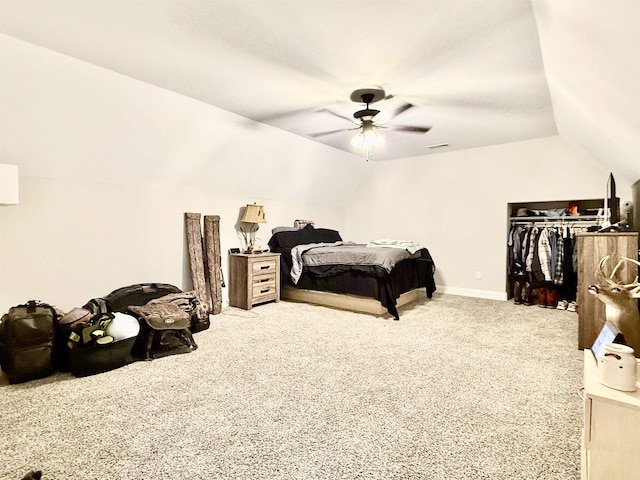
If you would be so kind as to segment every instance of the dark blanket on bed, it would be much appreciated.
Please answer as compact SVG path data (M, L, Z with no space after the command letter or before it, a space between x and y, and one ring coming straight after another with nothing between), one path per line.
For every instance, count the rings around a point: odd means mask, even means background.
M426 287L427 298L431 298L436 289L434 277L435 266L430 254L426 248L421 249L418 255L397 263L390 273L381 267L373 265L336 265L304 267L302 275L295 286L290 276L292 264L291 249L297 245L316 243L330 243L343 240L337 231L328 229L317 229L308 224L305 228L295 231L287 231L274 234L269 241L269 247L273 251L281 254L281 281L283 285L289 285L297 288L363 296L376 299L398 320L396 301L401 294L416 288Z

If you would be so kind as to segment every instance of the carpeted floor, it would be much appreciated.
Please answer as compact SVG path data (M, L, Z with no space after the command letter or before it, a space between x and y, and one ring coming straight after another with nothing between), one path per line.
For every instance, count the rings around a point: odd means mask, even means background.
M582 353L577 348L577 314L568 312L516 305L512 303L436 294L432 300L424 300L400 310L401 321L289 302L264 304L248 311L229 308L213 318L212 328L194 336L200 348L192 353L137 363L103 374L82 378L59 373L49 378L10 386L3 375L0 381L0 478L18 480L31 469L42 469L45 480L88 479L369 479L490 480L579 479L582 404L577 394L582 382Z

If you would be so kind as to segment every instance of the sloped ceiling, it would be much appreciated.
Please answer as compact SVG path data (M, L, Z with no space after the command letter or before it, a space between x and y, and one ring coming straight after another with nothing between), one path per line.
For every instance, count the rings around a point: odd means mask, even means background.
M374 104L384 112L408 103L415 106L391 120L389 124L432 126L426 134L383 131L387 143L374 154L373 160L385 160L557 135L561 135L630 178L640 177L638 107L638 59L628 54L629 45L638 45L638 6L635 0L617 0L605 3L588 0L400 0L166 0L144 1L98 0L0 0L0 32L202 101L346 151L355 151L349 144L352 130L315 138L309 134L354 127L347 119L362 106L348 100L353 89L380 84L393 98ZM447 143L440 150L427 147Z
M546 72L559 135L588 153L604 167L614 172L630 184L640 179L640 56L637 51L640 46L640 2L633 0L616 0L609 2L590 0L533 0L537 20Z

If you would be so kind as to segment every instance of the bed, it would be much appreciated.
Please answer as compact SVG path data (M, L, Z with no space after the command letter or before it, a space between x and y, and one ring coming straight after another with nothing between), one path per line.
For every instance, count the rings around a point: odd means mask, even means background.
M403 248L389 245L375 246L343 241L338 231L324 228L317 228L310 224L300 229L275 229L269 243L270 251L281 254L281 295L284 300L301 301L376 314L388 313L399 320L398 307L425 295L430 299L436 289L434 278L435 266L429 251L425 247Z

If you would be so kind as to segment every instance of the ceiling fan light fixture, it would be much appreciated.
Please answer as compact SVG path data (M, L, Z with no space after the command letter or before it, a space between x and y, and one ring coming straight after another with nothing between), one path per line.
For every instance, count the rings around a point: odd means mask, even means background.
M372 151L374 147L377 148L384 144L385 142L384 138L375 131L372 126L363 126L362 131L355 135L350 142L352 146L365 151L367 160L372 156Z
M354 136L351 140L350 143L353 147L358 148L362 148L364 141L364 133L360 132Z
M370 130L365 130L363 136L364 136L363 147L366 148L378 147L382 145L384 141L383 137L378 134L372 129Z

